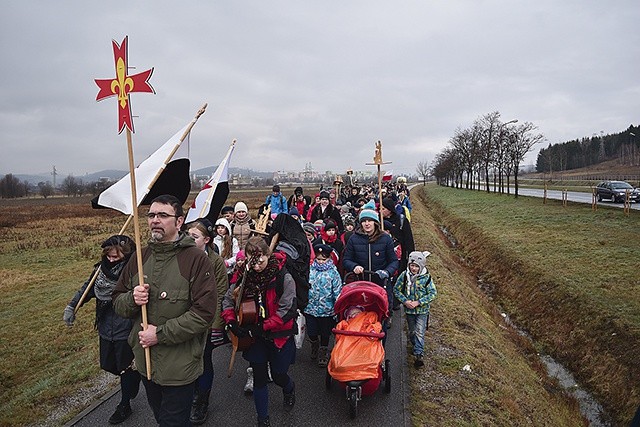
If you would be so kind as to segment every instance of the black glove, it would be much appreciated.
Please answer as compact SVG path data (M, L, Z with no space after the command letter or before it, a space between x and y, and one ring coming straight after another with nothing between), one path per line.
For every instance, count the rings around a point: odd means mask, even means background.
M73 324L75 320L75 308L70 305L69 305L65 307L63 314L63 320L67 325L68 326L73 326Z
M237 337L240 338L244 338L249 336L249 331L246 329L240 326L238 322L234 320L228 324L227 325L226 329L232 333Z
M248 325L247 324L246 329L251 337L263 336L264 335L264 331L261 323L257 323L257 324Z

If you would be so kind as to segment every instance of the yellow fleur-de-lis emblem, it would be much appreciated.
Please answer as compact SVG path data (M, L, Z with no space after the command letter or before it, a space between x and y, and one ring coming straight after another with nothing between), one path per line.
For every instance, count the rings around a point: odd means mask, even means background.
M114 79L111 84L111 89L112 93L118 94L118 100L122 108L125 108L127 103L128 97L128 93L132 91L134 87L134 80L130 77L126 76L126 66L123 58L118 58L116 67L117 79Z

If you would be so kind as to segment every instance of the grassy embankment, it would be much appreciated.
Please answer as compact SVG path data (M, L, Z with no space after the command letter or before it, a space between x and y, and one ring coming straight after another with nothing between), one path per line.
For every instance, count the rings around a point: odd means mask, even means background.
M418 220L428 226L414 233L421 247L432 251L431 268L441 293L433 308L435 321L428 337L436 342L430 346L433 371L418 380L413 386L425 391L425 401L415 401L416 414L424 414L427 424L438 425L452 411L470 424L520 425L513 419L500 419L505 412L528 414L536 425L561 425L560 419L547 422L538 417L551 416L550 411L541 407L532 412L528 407L549 394L538 389L555 390L542 380L537 390L534 381L518 380L520 376L534 375L530 369L515 365L518 348L508 352L508 343L495 343L500 317L482 311L483 298L478 295L475 277L464 277L455 266L457 262L445 245L437 227L442 224L457 237L459 251L486 283L491 283L492 295L521 327L525 328L537 342L540 350L552 355L572 370L582 384L591 390L612 416L616 425L627 425L640 401L640 365L637 361L640 339L640 276L637 259L640 242L640 212L632 211L628 217L619 209L600 208L594 213L589 205L570 204L564 209L560 202L548 201L545 206L540 199L492 194L432 186L428 186L424 201L432 218L417 210ZM470 379L460 374L460 366L469 363L474 374ZM525 351L521 355L535 366L537 357ZM411 196L421 194L418 186ZM469 402L461 408L461 399Z

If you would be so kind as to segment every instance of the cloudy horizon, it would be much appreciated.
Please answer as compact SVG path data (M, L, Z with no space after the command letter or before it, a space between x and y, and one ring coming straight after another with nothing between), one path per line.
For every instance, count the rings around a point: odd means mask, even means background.
M191 162L193 170L219 164L233 138L238 141L230 166L262 171L303 170L309 162L316 171L368 170L377 140L382 140L384 159L397 174L413 174L419 161L430 161L447 146L456 129L470 126L477 117L498 110L504 120L531 121L547 139L525 161L533 164L540 147L597 134L617 133L639 123L640 100L638 7L635 2L564 1L512 2L494 0L441 2L413 1L397 3L377 1L329 2L197 2L107 3L27 1L6 3L0 31L3 54L0 111L4 152L0 162L0 173L27 174L47 173L55 165L60 176L78 176L107 169L127 170L126 135L117 133L116 99L95 100L98 89L93 79L115 77L111 42L129 37L130 74L155 67L150 81L157 94L135 93L131 95L135 129L133 137L135 163L139 163L191 120L204 102L209 105L191 135Z

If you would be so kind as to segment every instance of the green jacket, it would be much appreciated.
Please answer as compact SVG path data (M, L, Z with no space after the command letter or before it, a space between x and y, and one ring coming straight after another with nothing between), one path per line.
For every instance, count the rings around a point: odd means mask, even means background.
M175 242L167 243L150 242L148 247L143 250L143 270L145 282L149 284L149 301L146 306L148 323L157 326L158 344L150 347L151 365L151 380L159 385L168 386L186 385L196 380L203 371L203 349L217 308L217 294L213 264L204 252L196 248L192 238L181 233ZM147 376L144 350L139 343L138 333L141 329L142 315L141 307L135 304L133 297L133 288L138 285L137 258L133 256L123 270L112 296L116 313L123 317L134 319L134 325L129 337L128 341L133 350L137 368L142 376Z
M225 329L225 323L221 316L221 305L220 303L222 298L226 293L229 287L229 283L228 279L227 270L222 257L212 250L209 250L208 256L214 267L214 275L216 282L217 294L219 297L218 302L216 305L215 316L211 327L214 329Z
M409 275L407 270L403 271L397 279L393 289L395 297L403 304L408 300L415 301L419 301L419 305L414 309L405 308L405 314L428 314L430 309L430 303L437 297L437 290L430 274L425 268L423 273L421 272L416 275Z

